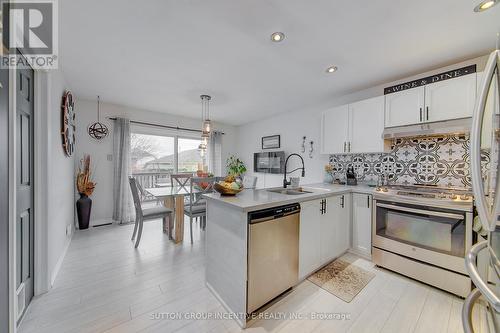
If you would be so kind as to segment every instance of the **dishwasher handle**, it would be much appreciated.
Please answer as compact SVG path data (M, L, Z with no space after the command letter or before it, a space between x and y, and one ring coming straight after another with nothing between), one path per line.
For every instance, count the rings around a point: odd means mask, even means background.
M285 206L274 207L258 211L250 212L249 215L249 223L252 224L259 223L272 220L291 215L300 213L300 206L297 202L296 204L285 205Z

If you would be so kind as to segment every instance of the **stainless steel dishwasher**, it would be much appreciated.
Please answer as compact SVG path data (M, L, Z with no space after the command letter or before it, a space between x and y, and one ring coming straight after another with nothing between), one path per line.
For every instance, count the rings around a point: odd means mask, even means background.
M297 203L249 213L248 252L247 313L253 312L298 283L299 215L301 206Z

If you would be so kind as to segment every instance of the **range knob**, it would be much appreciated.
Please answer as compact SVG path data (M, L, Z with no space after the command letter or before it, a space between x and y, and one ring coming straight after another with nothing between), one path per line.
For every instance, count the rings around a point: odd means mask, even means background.
M460 199L465 201L468 200L470 199L468 198L470 198L468 194L462 194L460 197Z
M457 199L457 195L455 193L451 193L449 197L450 199L455 200Z
M447 194L443 192L440 193L436 196L441 199L443 199L447 198Z

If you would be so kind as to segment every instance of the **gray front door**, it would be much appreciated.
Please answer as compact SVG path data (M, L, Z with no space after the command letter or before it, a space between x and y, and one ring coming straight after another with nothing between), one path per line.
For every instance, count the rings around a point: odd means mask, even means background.
M8 190L9 178L9 139L8 121L9 103L8 99L9 83L8 69L0 69L0 332L9 332L9 224L9 194Z
M34 295L34 145L34 73L32 69L16 69L16 128L17 135L16 142L16 155L17 160L16 167L16 175L17 197L16 205L17 209L16 224L16 278L17 276L16 287L18 288L24 284L25 301L26 307L29 303Z

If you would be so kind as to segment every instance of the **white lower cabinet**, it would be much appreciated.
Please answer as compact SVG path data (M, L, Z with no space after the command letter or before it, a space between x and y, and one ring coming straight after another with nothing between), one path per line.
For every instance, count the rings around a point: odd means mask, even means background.
M352 248L353 252L369 257L371 256L371 245L372 211L372 196L367 194L353 193L352 196Z
M352 196L350 193L335 197L336 202L335 204L339 207L336 211L336 244L335 257L339 256L345 252L350 248L351 244L351 218L352 200Z
M343 253L349 248L350 238L350 226L351 194L343 194L301 203L300 227L299 250L299 278L302 279L306 277L317 269Z
M321 266L320 256L320 241L319 243L320 231L322 199L310 201L301 203L299 240L299 279L303 279L318 268Z

